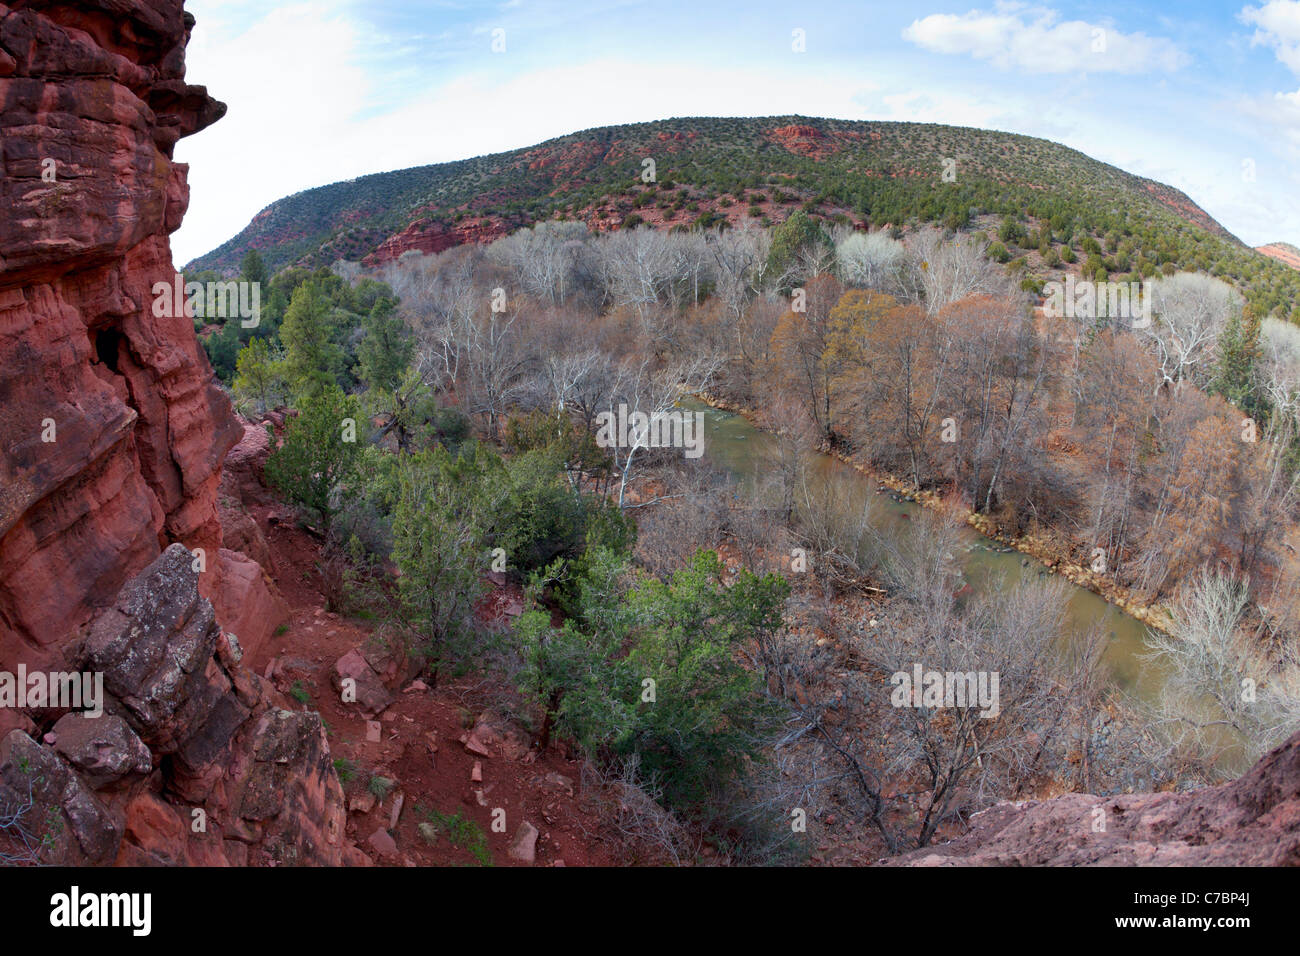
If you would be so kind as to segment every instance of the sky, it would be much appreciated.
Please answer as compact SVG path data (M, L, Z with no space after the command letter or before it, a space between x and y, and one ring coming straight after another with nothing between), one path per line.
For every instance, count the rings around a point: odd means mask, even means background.
M187 56L189 82L204 85L230 108L220 123L178 144L175 158L190 164L191 206L172 246L178 263L187 262L233 237L264 207L288 194L356 176L513 149L591 127L685 116L807 115L848 119L934 122L1022 133L1060 142L1101 160L1179 188L1250 246L1284 240L1300 246L1300 0L1132 0L1046 3L919 0L804 2L673 0L186 0L197 21Z

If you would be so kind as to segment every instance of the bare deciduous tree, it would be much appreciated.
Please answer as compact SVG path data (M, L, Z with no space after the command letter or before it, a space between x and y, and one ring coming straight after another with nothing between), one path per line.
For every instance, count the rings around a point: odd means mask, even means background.
M524 293L553 306L563 303L572 285L572 276L578 259L589 236L589 232L584 222L557 222L547 221L515 232L493 243L487 250L488 256L511 270Z
M972 234L945 241L941 230L926 228L908 238L905 243L907 254L904 267L904 299L922 304L931 317L953 302L975 295L1007 297L1015 294L1013 285L1003 269L987 258L988 240L981 234Z
M850 232L837 240L835 250L839 273L843 281L850 286L881 291L893 294L898 292L898 273L904 264L906 251L902 243L889 237L886 233L880 231L872 233Z
M1232 312L1242 309L1242 298L1232 287L1218 279L1196 273L1178 273L1151 283L1153 322L1143 332L1155 349L1162 376L1155 390L1176 386L1188 378L1203 386L1209 374L1207 367L1214 357L1216 344Z
M1286 648L1283 658L1268 665L1252 646L1246 623L1249 607L1249 586L1245 580L1203 568L1186 582L1169 609L1173 622L1172 634L1153 632L1149 639L1152 650L1146 659L1169 670L1160 695L1150 706L1151 717L1171 743L1175 751L1212 775L1232 777L1300 728L1300 664L1292 648ZM1235 752L1236 759L1220 759Z
M714 354L698 354L685 357L655 369L649 360L622 365L619 385L612 391L607 412L616 418L623 413L644 415L647 421L653 421L672 412L680 396L706 390L721 365L721 358ZM625 447L615 444L609 449L613 457L613 467L618 476L617 502L620 508L625 506L628 487L638 474L633 468L651 451L649 429L629 429L629 445Z

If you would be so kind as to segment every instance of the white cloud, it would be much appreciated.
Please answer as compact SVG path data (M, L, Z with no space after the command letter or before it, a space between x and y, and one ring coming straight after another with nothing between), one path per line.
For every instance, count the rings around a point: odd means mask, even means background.
M901 33L906 40L933 52L948 54L968 54L977 59L986 60L1003 69L1017 68L1032 73L1109 73L1136 74L1159 70L1173 73L1190 60L1172 41L1138 32L1126 34L1105 23L1076 20L1060 22L1055 10L1002 2L990 14L976 9L963 15L934 14L915 21Z
M1300 0L1270 0L1259 7L1247 6L1238 16L1243 22L1256 26L1256 31L1252 39L1252 45L1263 45L1274 49L1279 60L1295 73L1300 74Z
M370 98L370 81L353 56L363 31L331 2L306 2L270 11L237 33L211 13L200 19L187 53L187 80L208 85L210 94L228 104L228 113L219 123L178 145L177 160L190 161L191 208L182 230L172 238L177 261L182 262L223 242L240 229L255 212L275 199L314 184L372 169L377 164L338 162L341 153L356 151L351 141L355 120Z
M945 89L922 89L910 84L906 90L891 90L880 93L876 98L881 105L869 114L871 119L908 122L933 123L956 126L1000 129L1016 125L1021 104L1007 98L993 98Z
M1291 93L1279 92L1269 96L1245 96L1238 101L1238 110L1244 115L1270 125L1276 129L1287 152L1293 159L1300 159L1300 90Z
M1238 16L1241 21L1257 28L1252 38L1252 45L1266 46L1274 50L1278 60L1300 76L1300 0L1270 0L1260 7L1246 6ZM1292 92L1278 92L1268 96L1244 96L1237 105L1242 113L1276 129L1281 146L1292 159L1300 159L1300 90Z

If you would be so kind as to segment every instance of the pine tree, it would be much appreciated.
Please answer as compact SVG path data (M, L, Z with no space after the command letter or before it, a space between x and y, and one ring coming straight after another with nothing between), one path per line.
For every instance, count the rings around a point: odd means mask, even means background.
M822 227L803 210L796 210L772 231L772 243L769 256L768 275L781 276L797 263L800 253L806 248L819 245L829 247L831 242Z
M278 406L286 397L282 354L280 348L273 349L266 338L256 336L239 353L236 366L236 375L232 386L237 398L253 400L261 411Z
M397 300L385 296L377 301L362 324L366 335L357 349L359 378L367 387L392 392L401 381L404 373L414 354L414 338L410 329L397 311Z
M299 286L294 292L279 334L286 349L285 370L290 387L298 398L315 398L325 389L337 383L337 376L344 363L344 353L335 340L336 330L332 321L330 303L316 279L311 279Z
M251 249L242 257L240 270L243 279L249 282L261 284L267 281L269 273L261 253L255 249Z
M1233 311L1219 340L1217 367L1209 389L1256 418L1261 411L1260 394L1256 378L1256 370L1262 355L1260 340L1260 320L1255 310L1248 306L1242 311Z
M294 501L318 513L327 535L337 510L336 491L352 472L360 451L359 427L364 423L357 400L344 394L337 385L320 388L302 401L298 415L287 420L283 444L267 460L264 472L269 483Z

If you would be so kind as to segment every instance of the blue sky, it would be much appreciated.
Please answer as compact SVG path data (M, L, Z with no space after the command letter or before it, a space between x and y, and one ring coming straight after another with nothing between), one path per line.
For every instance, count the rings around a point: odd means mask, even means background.
M810 3L607 0L510 0L490 3L447 0L187 0L198 21L188 55L190 82L203 83L231 109L218 125L179 144L177 158L191 164L191 211L172 245L182 263L234 236L262 207L289 193L359 175L515 148L588 127L690 115L804 115L940 122L1043 136L1183 190L1245 242L1300 241L1300 0L1044 3L925 0Z

